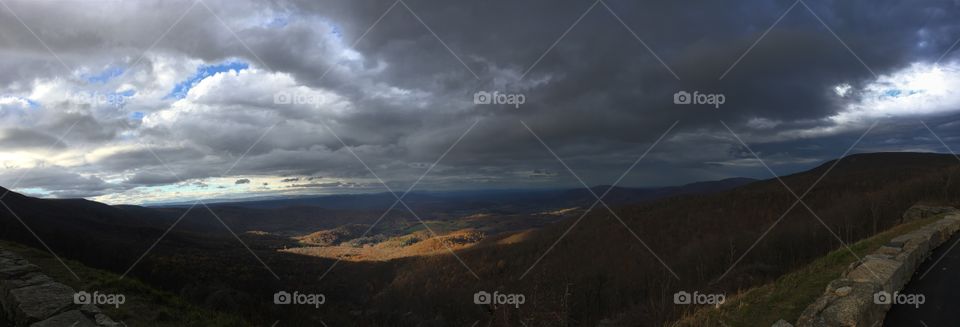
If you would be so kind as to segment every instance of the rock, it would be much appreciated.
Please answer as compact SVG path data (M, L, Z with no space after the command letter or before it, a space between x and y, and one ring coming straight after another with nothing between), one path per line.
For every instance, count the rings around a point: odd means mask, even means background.
M875 253L867 255L860 259L866 260L869 259L893 259L896 257L893 255L891 255L879 253Z
M23 259L23 258L16 254L16 253L4 250L0 250L0 258L15 259Z
M5 300L5 307L9 306L15 308L12 310L14 321L18 325L26 325L43 320L66 310L74 305L73 300L74 290L67 286L59 283L47 283L39 285L25 287L10 291L9 295Z
M850 294L852 290L852 288L848 286L844 286L846 287L841 287L836 289L833 293L840 297L846 296Z
M0 257L0 267L6 267L10 266L26 264L26 260L20 259L21 258L16 258Z
M872 321L878 317L882 318L883 312L878 311L876 306L872 304L873 295L881 289L880 285L872 283L851 282L845 283L850 290L844 297L832 296L830 305L823 309L820 313L826 326L859 326L858 322L863 321Z
M920 205L918 204L913 206L906 210L902 217L905 222L908 221L916 220L952 212L958 210L952 207L934 206Z
M883 246L881 248L877 250L877 253L880 254L891 256L895 256L902 252L903 249L899 247Z
M0 281L0 294L5 294L15 289L49 283L54 281L46 275L39 273L28 273L17 278Z
M8 305L6 300L8 297L11 291L25 287L45 284L53 281L48 276L38 273L30 273L16 278L18 279L5 280L0 281L0 306L3 310L3 315L11 317L15 316L15 305Z
M124 325L117 323L105 314L95 305L74 305L74 290L66 285L56 282L48 276L42 273L39 267L30 263L15 253L7 250L0 249L0 309L0 326L5 327L11 326L54 327L68 326L75 327L91 326L96 327L119 327Z
M66 326L75 327L97 327L98 325L93 322L84 315L79 310L72 310L57 315L48 319L30 325L30 327L68 327Z
M902 248L906 251L910 251L922 253L927 253L931 248L930 240L931 234L922 230L917 230L907 234L899 236L900 237L893 239L904 242Z
M847 278L857 282L872 282L882 286L889 291L891 286L897 286L898 289L909 280L912 270L908 273L904 268L902 262L892 259L872 257L864 257L862 264L846 275Z
M780 319L771 326L772 327L794 327L792 324L782 319Z
M38 272L41 270L38 266L30 264L21 264L19 265L7 266L0 268L0 279L6 280L20 276L29 273Z
M861 262L855 263L843 274L843 278L832 281L822 295L804 310L797 322L797 327L823 327L844 326L849 327L874 326L882 322L891 304L874 303L874 296L881 291L892 293L903 288L923 260L928 256L930 251L943 243L960 229L960 214L954 214L914 231L894 238L872 254L864 256ZM914 215L937 211L922 211L918 208Z
M89 316L91 316L102 313L102 312L97 306L90 304L84 304L78 309L82 312Z
M929 235L922 232L922 230L917 230L912 232L898 236L892 239L887 245L890 246L906 249L910 247L919 247L928 246L929 239Z
M935 235L931 238L932 248L941 245L945 242L950 239L952 235L960 229L960 220L948 219L943 219L927 227Z
M960 214L950 214L952 215L947 215L943 220L950 224L955 228L960 228Z
M102 314L96 314L95 317L96 322L97 326L112 327L118 327L123 326L119 323L117 323L113 320L104 314L100 313Z

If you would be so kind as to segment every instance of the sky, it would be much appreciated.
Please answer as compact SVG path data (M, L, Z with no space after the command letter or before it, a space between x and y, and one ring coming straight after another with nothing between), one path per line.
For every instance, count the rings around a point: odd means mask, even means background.
M734 177L768 178L781 175L808 169L846 153L890 151L949 152L960 147L960 18L960 1L673 1L577 0L492 1L360 0L344 1L248 0L81 1L1 0L0 11L0 186L35 196L58 198L82 197L113 204L135 204L212 199L383 191L385 185L399 192L415 185L415 190L575 187L584 185L661 186Z

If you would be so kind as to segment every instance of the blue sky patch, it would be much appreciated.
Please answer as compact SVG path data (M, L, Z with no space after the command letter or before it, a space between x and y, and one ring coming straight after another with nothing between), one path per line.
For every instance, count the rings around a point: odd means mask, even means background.
M112 93L107 99L109 104L119 108L122 108L126 103L126 98L130 97L136 94L136 90L127 90L125 91Z
M330 24L331 28L331 34L335 36L338 40L342 40L342 32L339 26L335 24Z
M98 74L88 75L82 76L87 82L97 84L104 84L108 81L123 74L125 70L121 68L117 67L112 67L103 71Z
M187 95L188 91L197 85L200 81L217 73L228 72L233 71L237 72L250 68L247 63L240 61L229 61L220 64L210 65L201 65L197 70L195 74L183 81L177 84L174 88L165 98L182 99Z
M29 109L36 109L40 107L40 103L34 100L28 98L17 96L8 96L10 97L18 99L26 102ZM0 96L0 98L9 97L7 96Z
M279 16L273 18L264 25L268 28L281 28L285 27L289 24L290 18L286 16Z

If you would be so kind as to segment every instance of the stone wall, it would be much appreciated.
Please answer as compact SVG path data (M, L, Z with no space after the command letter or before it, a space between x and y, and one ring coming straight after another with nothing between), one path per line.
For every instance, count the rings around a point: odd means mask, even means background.
M923 205L921 204L916 204L904 212L902 217L904 222L922 219L931 217L952 212L958 210L952 207Z
M929 255L932 251L950 239L960 228L960 213L954 209L946 217L915 231L896 237L875 252L864 257L862 262L855 263L838 279L831 282L822 296L805 309L797 323L797 327L846 326L880 326L891 304L875 304L874 295L882 291L892 294L905 286L919 266ZM909 214L920 218L928 214L915 210Z
M57 282L41 272L39 267L30 263L15 253L0 249L0 310L0 326L56 327L69 326L77 327L120 326L99 310L95 305L79 305L74 303L74 296L75 292L71 287Z

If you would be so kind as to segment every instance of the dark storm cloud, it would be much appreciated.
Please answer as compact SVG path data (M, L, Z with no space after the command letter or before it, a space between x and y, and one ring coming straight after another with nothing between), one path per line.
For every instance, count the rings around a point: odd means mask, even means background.
M123 190L94 176L85 176L71 172L63 167L43 167L28 169L8 169L0 173L0 184L7 186L14 185L19 188L26 189L34 189L53 190L46 194L37 194L42 196L49 195L60 198L76 198L97 196Z
M515 120L524 119L546 140L566 155L601 154L624 145L649 143L673 121L682 120L681 130L716 134L713 142L724 147L739 147L718 121L722 118L742 134L760 137L780 130L746 132L750 118L763 118L799 128L813 128L833 124L824 120L844 108L830 88L843 82L857 85L916 61L934 61L960 36L957 23L948 14L959 6L953 1L876 3L865 1L830 2L798 5L720 81L720 77L793 2L714 2L634 3L610 0L609 5L681 78L678 82L602 5L598 5L520 81L497 70L523 73L593 2L454 2L432 3L409 1L410 7L481 77L477 82L404 7L395 8L360 44L361 52L384 61L402 63L389 67L385 75L392 83L413 88L425 87L449 97L469 97L473 90L523 90L529 100L521 109L503 112L480 106L467 113L440 113L423 121L434 130L406 138L407 148L421 153L439 153L467 124L455 126L443 120L448 116L478 116L488 118L447 160L462 165L486 157L503 162L528 160L543 149ZM344 27L346 39L359 36L369 26L356 21L370 21L389 5L373 1L359 1L342 4L350 8L313 7L319 12L325 10L362 16ZM729 101L720 109L674 106L671 95L678 90L724 93ZM824 159L841 153L845 143L819 140L828 145L824 151L806 154ZM548 78L544 87L527 87L523 83ZM770 155L790 156L789 148ZM677 144L676 150L697 148ZM603 162L608 156L595 157L595 162ZM846 132L838 140L850 138Z
M237 185L244 184L249 184L252 182L248 179L239 179L235 181L236 186Z
M0 66L11 73L0 77L0 86L26 97L25 84L46 78L88 86L81 78L115 64L126 71L110 89L132 82L139 91L129 105L147 113L143 123L131 122L125 108L86 107L60 100L44 105L69 110L41 110L42 121L0 139L0 146L30 148L53 143L52 134L74 128L66 144L92 147L111 142L139 142L157 145L152 150L113 150L83 159L90 164L77 171L122 174L125 186L153 186L231 174L239 176L328 176L335 179L372 178L341 141L392 186L410 183L429 168L434 168L424 186L525 181L578 184L542 144L542 140L590 184L609 184L676 121L681 123L651 152L627 184L666 184L747 174L758 162L720 122L724 122L783 173L840 155L870 124L865 122L838 123L830 117L847 109L854 99L837 96L832 87L847 82L854 90L916 62L935 62L960 36L960 24L952 17L960 5L954 1L759 1L717 2L546 1L298 1L143 2L84 6L90 15L109 8L112 14L95 19L75 13L79 9L54 3L13 1L10 7L60 56L58 61L7 11L0 11L0 48L9 49ZM936 141L919 125L887 120L862 144L861 149L935 149ZM208 83L181 101L142 98L163 98L173 84L194 73L197 64L212 64L234 59L250 64L248 71ZM673 94L681 90L723 94L727 101L720 107L674 105ZM521 107L473 104L476 91L522 93L527 100ZM278 92L299 92L310 89L326 101L319 105L276 105L274 97ZM941 115L927 118L948 143L959 141L951 128L957 119ZM470 133L435 167L432 163L477 121ZM791 11L767 34L767 30L792 5ZM330 186L320 181L294 186ZM174 21L178 21L163 38L156 40ZM371 28L391 5L396 6ZM943 62L956 60L952 53Z
M440 4L409 1L410 7L482 78L479 82L402 6L395 7L358 46L371 65L379 60L393 63L381 77L400 86L427 89L446 98L468 98L474 89L509 89L540 78L551 78L545 87L531 87L526 94L531 101L521 110L503 114L485 107L464 113L438 111L415 122L395 117L378 118L355 115L348 125L426 127L444 126L444 120L500 115L492 118L498 138L484 138L483 143L466 140L460 147L472 156L483 155L483 150L505 151L503 157L530 150L526 130L505 131L517 117L528 120L545 139L570 146L591 137L604 142L648 142L673 121L684 120L684 128L706 128L720 132L719 118L741 124L754 117L790 121L823 119L841 109L829 87L844 82L857 83L873 77L869 69L860 64L857 55L878 75L917 60L932 58L948 47L957 29L945 14L957 5L950 2L872 4L863 1L810 6L856 53L852 54L804 6L798 5L720 82L718 78L792 3L702 3L635 4L612 1L609 6L681 76L678 82L602 5L597 6L521 81L497 73L505 69L520 75L591 5L591 1L502 3L446 2ZM303 10L333 17L341 25L347 42L359 37L388 6L389 2L357 1L344 3L298 3ZM726 93L729 101L721 111L673 106L671 95L679 89ZM327 67L293 71L302 82L337 84L337 70L322 81L315 81ZM419 135L407 136L411 151L429 147L424 153L435 153L444 145L414 144ZM434 131L432 140L455 138L459 129L450 128L446 131ZM917 39L921 30L938 30L938 35ZM900 25L891 29L890 20Z
M57 136L50 135L39 131L19 128L9 128L0 130L0 147L8 149L49 149L64 148L63 143L59 141Z
M123 170L135 168L152 167L163 167L164 164L173 165L183 162L201 160L204 155L200 150L191 148L157 147L150 145L145 145L143 148L118 151L105 156L96 161L96 164L102 167L113 170ZM165 174L170 174L167 170Z
M152 185L161 185L172 184L180 181L180 178L169 173L138 172L124 182L131 185L147 186Z
M793 2L744 2L737 4L710 1L636 4L623 1L611 1L609 6L676 71L682 81L675 81L666 69L632 37L602 5L598 5L530 72L525 81L551 76L556 79L547 87L530 91L527 97L533 100L524 113L529 117L550 110L542 115L566 115L582 119L573 108L590 106L593 112L604 112L588 122L606 127L614 122L639 123L677 119L712 122L724 117L734 119L749 115L789 119L822 118L838 109L825 93L826 87L842 82L856 82L873 76L804 6L799 5L721 81L716 80ZM409 0L410 7L482 78L478 83L402 5L394 8L359 45L360 51L374 58L403 64L391 65L385 75L392 83L413 88L424 87L447 94L465 93L479 83L489 88L497 85L495 67L523 73L593 2L589 1L459 2L429 3ZM918 4L906 2L877 4L865 1L849 1L810 6L877 74L908 64L915 54L934 59L958 37L954 21L945 13L957 8L955 3L947 1ZM371 20L387 8L390 2L354 1L340 4L318 3L303 4L319 13L330 12L355 16L344 27L347 41L360 36ZM698 89L728 93L731 101L722 112L673 110L670 95L678 89ZM558 130L571 131L578 119L567 119L568 125L555 124ZM917 40L921 31L936 29L939 33L924 40ZM507 88L519 81L506 79ZM921 49L916 45L921 41L927 44ZM612 116L620 119L599 119Z
M44 126L45 129L53 131L60 131L65 134L66 138L74 142L95 143L108 141L113 139L122 131L130 128L129 123L125 120L112 119L106 120L99 120L89 113L70 112L62 114L47 126Z

